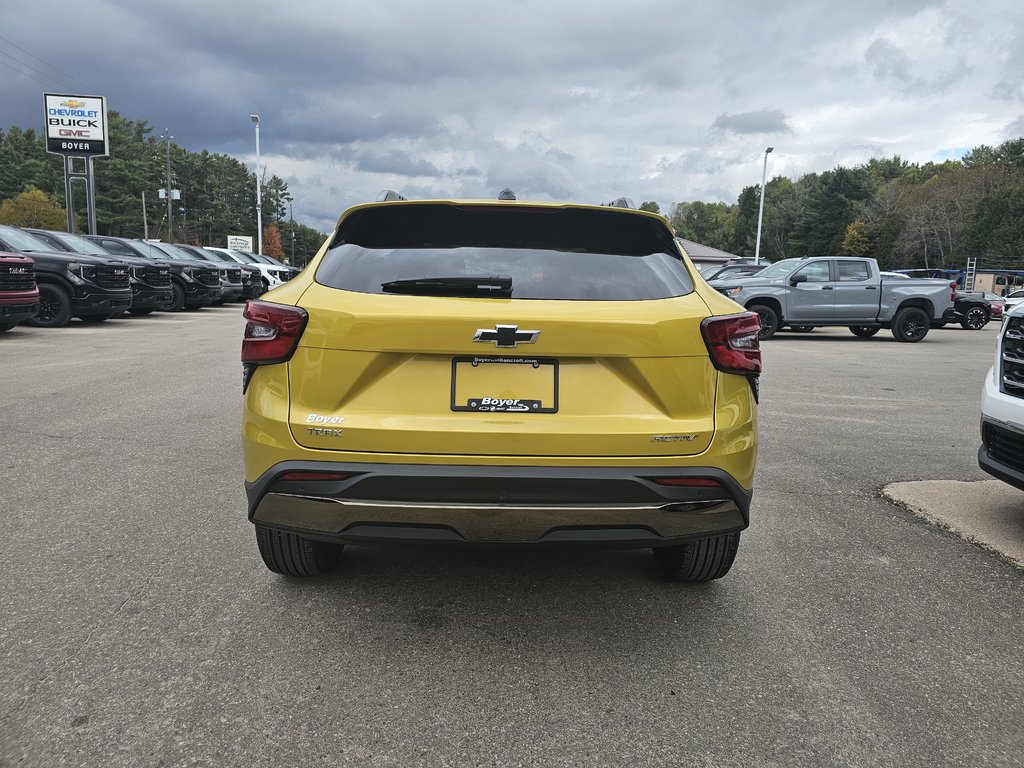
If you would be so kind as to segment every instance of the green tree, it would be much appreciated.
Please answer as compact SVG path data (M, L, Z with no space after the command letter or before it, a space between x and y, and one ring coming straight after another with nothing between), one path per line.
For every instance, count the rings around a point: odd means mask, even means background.
M67 218L66 211L55 200L39 189L31 188L0 203L0 224L58 230L64 231L67 227Z
M643 201L639 207L639 210L644 211L660 214L660 207L657 202L653 201Z

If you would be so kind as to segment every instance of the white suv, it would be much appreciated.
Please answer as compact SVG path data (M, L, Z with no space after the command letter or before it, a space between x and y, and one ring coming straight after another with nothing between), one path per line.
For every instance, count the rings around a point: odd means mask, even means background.
M995 362L986 379L982 394L981 413L982 444L978 456L979 465L984 471L1024 491L1024 305L1019 305L1006 314L997 340Z
M227 256L234 261L239 263L257 267L260 271L264 282L264 290L267 291L280 286L288 279L282 271L251 258L240 252L224 248L209 246L205 246L206 250L216 251Z

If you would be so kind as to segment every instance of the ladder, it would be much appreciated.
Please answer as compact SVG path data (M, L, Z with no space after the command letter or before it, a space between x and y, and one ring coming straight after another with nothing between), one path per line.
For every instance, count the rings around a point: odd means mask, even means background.
M975 282L977 261L976 257L968 257L965 275L965 282L964 289L966 292L970 292L974 290Z

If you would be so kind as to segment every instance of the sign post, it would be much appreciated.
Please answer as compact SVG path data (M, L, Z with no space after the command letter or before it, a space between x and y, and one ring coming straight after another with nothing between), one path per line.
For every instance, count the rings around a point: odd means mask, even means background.
M76 181L82 181L85 187L89 233L96 235L95 187L93 158L109 156L106 99L101 96L82 96L45 93L44 99L46 149L48 153L62 155L64 159L66 200L69 232L75 232L74 211L74 186Z

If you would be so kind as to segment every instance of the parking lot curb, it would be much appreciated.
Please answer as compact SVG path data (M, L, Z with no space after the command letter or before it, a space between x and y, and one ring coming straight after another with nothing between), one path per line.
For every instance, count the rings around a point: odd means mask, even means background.
M881 488L881 496L890 502L933 524L971 543L995 554L1003 561L1024 572L1024 493L996 480L976 481L929 480L893 483Z

